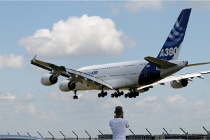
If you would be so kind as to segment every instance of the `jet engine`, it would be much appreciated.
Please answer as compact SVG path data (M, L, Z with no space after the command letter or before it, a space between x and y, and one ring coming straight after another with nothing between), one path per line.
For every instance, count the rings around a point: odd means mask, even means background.
M49 86L54 84L57 83L58 79L59 78L55 77L51 74L44 74L46 75L42 76L41 81L42 84L46 86Z
M75 89L76 87L76 83L72 81L68 80L65 80L59 84L59 89L64 92L70 91Z
M170 84L172 88L182 88L187 86L188 84L188 80L186 79L181 79L183 80L175 81L171 81Z

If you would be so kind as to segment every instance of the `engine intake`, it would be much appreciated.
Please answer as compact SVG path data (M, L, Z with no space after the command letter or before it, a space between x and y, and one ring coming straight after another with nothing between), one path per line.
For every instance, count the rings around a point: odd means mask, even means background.
M55 77L51 74L44 74L46 75L42 76L41 81L42 84L46 86L49 86L54 84L57 83L58 79L59 78Z
M59 84L59 89L64 92L67 92L75 89L76 87L76 83L73 82L68 80L65 80Z
M183 80L175 81L170 82L171 87L174 88L182 88L187 86L188 84L188 80L186 79L181 79Z

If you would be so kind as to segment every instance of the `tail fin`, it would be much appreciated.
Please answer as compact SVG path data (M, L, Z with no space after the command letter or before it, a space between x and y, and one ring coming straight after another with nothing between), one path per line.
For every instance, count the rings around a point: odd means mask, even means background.
M166 61L172 60L176 60L178 58L181 45L184 39L185 34L187 27L188 22L191 11L191 9L184 9L180 14L170 33L157 57L159 59L168 60Z

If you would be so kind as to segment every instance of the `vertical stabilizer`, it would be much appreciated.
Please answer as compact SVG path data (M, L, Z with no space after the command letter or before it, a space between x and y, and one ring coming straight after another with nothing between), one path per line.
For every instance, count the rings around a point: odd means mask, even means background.
M176 60L178 58L180 49L181 47L182 42L183 42L189 19L190 13L191 13L191 9L183 9L180 14L171 31L162 48L160 51L159 55L156 57L159 59L168 60L166 61L172 60Z

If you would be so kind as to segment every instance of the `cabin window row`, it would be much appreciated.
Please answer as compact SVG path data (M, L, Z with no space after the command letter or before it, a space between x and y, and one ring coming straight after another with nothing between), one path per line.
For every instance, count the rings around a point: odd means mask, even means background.
M93 69L94 70L101 70L108 69L119 68L121 66L116 66L114 67L107 67L103 68Z
M125 76L127 74L117 74L115 75L110 75L110 77L114 77L121 76Z

